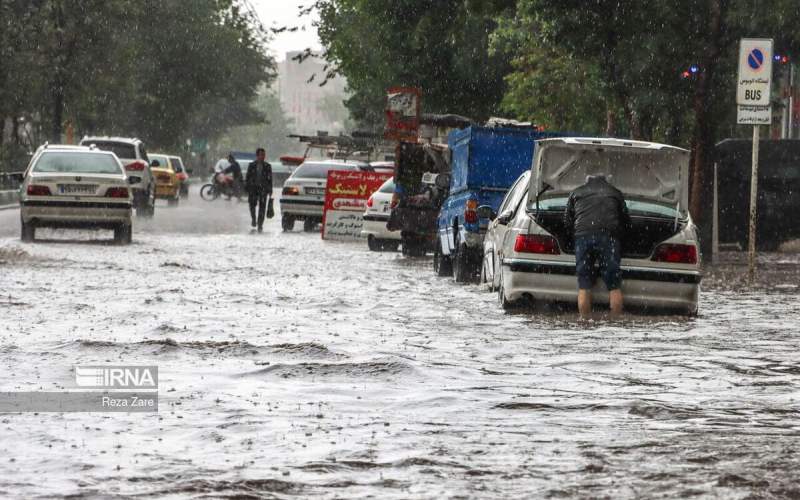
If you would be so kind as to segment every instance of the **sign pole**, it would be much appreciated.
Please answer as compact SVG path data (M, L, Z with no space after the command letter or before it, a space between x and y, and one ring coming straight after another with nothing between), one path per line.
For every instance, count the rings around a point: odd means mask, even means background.
M712 227L712 265L717 265L719 258L718 256L719 252L719 219L718 196L718 164L716 161L714 164L713 204Z
M756 255L756 225L757 213L758 165L759 149L760 129L760 125L754 125L753 132L752 159L752 168L750 198L750 208L748 248L748 278L752 285L755 277Z

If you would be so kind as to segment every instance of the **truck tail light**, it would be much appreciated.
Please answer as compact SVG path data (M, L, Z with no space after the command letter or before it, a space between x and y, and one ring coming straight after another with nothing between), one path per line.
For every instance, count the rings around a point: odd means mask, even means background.
M518 235L515 241L514 251L520 253L526 253L543 254L556 255L560 254L558 243L554 237L545 235Z
M282 193L284 195L299 195L299 188L297 187L291 186L287 186L283 188Z
M118 198L128 198L129 194L128 188L124 187L112 187L107 189L105 197Z
M27 186L27 194L33 196L50 196L51 192L48 186L38 185L34 185L32 184Z
M126 165L125 169L129 171L142 171L145 169L146 165L144 162L138 161L136 161Z
M693 264L697 264L697 249L695 245L675 244L661 244L656 249L652 258L652 261L672 263Z
M367 199L366 205L368 208L372 208L373 206L373 197L371 196Z
M471 200L467 200L465 208L464 217L466 223L479 223L479 218L477 212L478 205L478 201L474 199L469 199Z

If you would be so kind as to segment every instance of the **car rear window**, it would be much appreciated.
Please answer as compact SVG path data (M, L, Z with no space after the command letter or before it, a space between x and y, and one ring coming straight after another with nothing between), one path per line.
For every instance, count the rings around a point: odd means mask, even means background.
M296 169L292 176L296 178L327 178L328 171L333 170L340 170L353 171L357 170L357 167L353 165L344 165L317 163L305 163Z
M379 192L384 193L393 193L395 189L394 179L393 178L388 180L380 187Z
M116 160L112 155L107 154L72 152L45 152L40 157L34 166L33 171L41 173L76 173L99 174L122 174L123 172L120 166Z
M135 146L131 144L125 143L106 141L89 141L81 145L95 145L98 149L113 152L119 159L132 160L137 159Z
M156 168L169 168L170 164L170 163L167 157L162 155L154 154L150 154L149 157L151 163L151 165L153 161L158 161L160 165L160 166Z
M626 204L630 215L644 216L649 217L661 217L674 218L679 215L676 208L654 203L632 200L626 200ZM539 207L542 210L555 211L565 211L568 198L564 197L551 198L540 200ZM535 210L535 202L530 208Z

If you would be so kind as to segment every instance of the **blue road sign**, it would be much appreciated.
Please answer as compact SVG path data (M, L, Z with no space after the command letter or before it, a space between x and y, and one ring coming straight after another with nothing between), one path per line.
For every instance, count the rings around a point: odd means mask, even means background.
M764 62L764 54L760 49L756 48L749 53L747 60L749 66L754 70L760 70Z

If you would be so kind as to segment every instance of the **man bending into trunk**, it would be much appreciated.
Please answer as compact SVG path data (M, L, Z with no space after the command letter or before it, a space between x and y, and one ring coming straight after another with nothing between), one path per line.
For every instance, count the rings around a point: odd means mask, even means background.
M609 291L610 308L613 315L620 315L623 308L622 281L620 264L621 256L621 241L624 237L624 233L630 225L630 221L623 194L616 188L608 183L604 175L587 176L586 183L573 191L568 199L566 211L564 216L565 228L574 232L576 271L579 289L578 296L578 306L580 315L585 318L590 315L592 305L591 290L595 280L594 269L597 263L604 283Z

